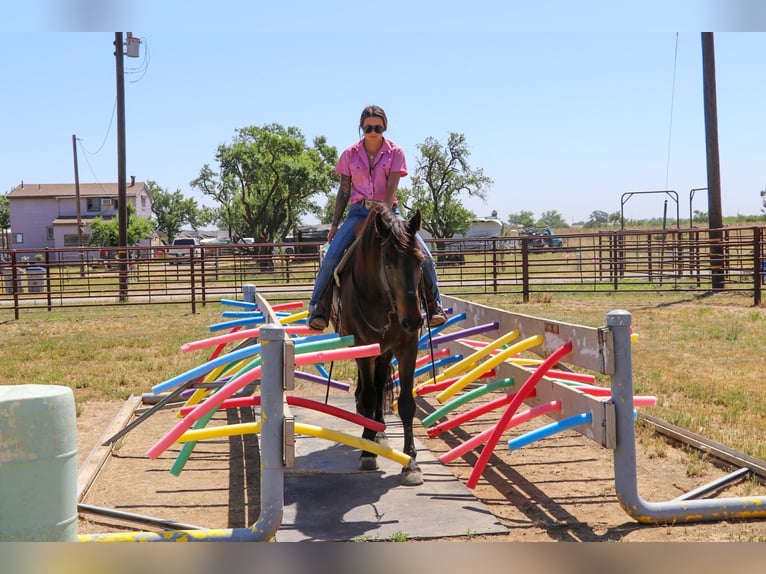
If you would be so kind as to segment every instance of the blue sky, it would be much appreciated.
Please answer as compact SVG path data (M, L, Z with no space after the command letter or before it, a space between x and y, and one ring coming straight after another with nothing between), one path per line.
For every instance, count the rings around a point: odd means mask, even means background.
M80 181L116 181L115 77L114 32L65 32L61 30L108 28L116 14L137 25L125 30L142 39L140 58L126 58L127 173L202 200L188 185L205 163L213 164L217 145L231 141L237 128L274 122L300 128L308 140L322 134L340 151L356 140L359 111L370 102L382 105L389 115L389 138L405 148L412 172L416 166L417 145L430 135L445 144L450 132L463 133L471 150L470 164L494 180L486 202L465 198L465 205L481 217L495 210L504 221L511 212L558 210L569 223L587 219L593 210L619 211L624 192L674 189L678 194L681 218L689 215L689 189L707 187L700 30L718 28L715 39L722 206L724 215L761 213L760 190L766 189L766 105L766 33L736 31L758 28L761 12L717 11L716 2L702 2L708 9L681 16L684 0L663 9L665 18L652 20L645 4L590 3L613 10L607 16L622 27L605 26L603 12L595 19L567 3L551 17L509 4L479 2L466 14L465 3L441 2L439 12L393 0L390 17L365 17L357 3L337 3L355 10L330 10L299 2L258 10L230 1L201 18L136 1L129 14L77 12L65 16L14 13L30 32L5 31L0 36L1 71L0 111L0 192L7 192L22 180L30 184L73 181L72 135L77 134ZM625 203L626 217L661 217L665 195L639 195ZM707 211L706 192L696 192L692 208ZM71 6L87 6L91 0L77 0ZM152 32L156 27L180 32ZM289 18L298 9L304 18Z

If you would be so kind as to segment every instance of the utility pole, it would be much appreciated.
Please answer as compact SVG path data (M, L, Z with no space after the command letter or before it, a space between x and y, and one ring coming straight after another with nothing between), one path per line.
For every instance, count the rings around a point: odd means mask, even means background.
M717 116L716 84L715 69L714 40L712 31L701 35L703 66L703 87L707 166L709 226L711 275L713 289L724 289L724 264L722 240L722 226L721 192Z
M76 145L76 135L72 134L74 168L75 191L76 201L76 216L78 240L78 245L81 249L83 246L83 233L81 213L80 194L80 189L77 152Z
M84 262L83 258L84 256L82 249L83 245L83 228L81 214L81 205L78 163L76 144L76 136L74 133L72 136L73 155L74 167L75 192L76 202L76 221L78 241L78 246L80 249L80 258L81 262L80 267L80 276L83 277L85 273Z
M124 68L123 39L122 32L116 32L114 41L116 62L117 120L117 153L118 189L118 253L119 275L119 302L127 302L128 296L127 225L128 209L127 211L126 172L125 132Z

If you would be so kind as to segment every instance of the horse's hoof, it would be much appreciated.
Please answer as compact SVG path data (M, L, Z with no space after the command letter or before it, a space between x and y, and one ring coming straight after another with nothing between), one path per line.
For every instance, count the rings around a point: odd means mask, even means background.
M362 456L360 458L360 462L359 469L365 471L369 471L378 470L377 457L371 456Z
M419 468L413 469L406 468L402 470L401 477L401 486L418 486L422 485L424 481L422 476L422 472Z

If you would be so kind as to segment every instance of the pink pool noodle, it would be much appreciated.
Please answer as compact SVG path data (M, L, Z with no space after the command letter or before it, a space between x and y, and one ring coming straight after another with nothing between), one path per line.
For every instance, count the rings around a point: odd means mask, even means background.
M508 421L508 425L503 430L505 431L512 427L552 411L556 411L561 409L561 400L555 400L541 404L515 415ZM439 457L440 463L445 464L466 453L485 441L490 435L495 427L490 427Z
M271 307L273 311L279 311L298 308L302 308L304 305L304 303L300 301L290 302L284 303L272 304Z
M521 404L549 369L565 356L570 353L573 347L572 341L568 341L546 358L524 383L514 397L500 420L494 428L492 433L483 449L475 466L466 484L468 488L474 489L494 449L511 417L515 414Z
M186 352L216 345L224 345L230 342L250 338L258 337L260 333L260 328L255 328L246 330L234 331L229 333L192 342L186 343L181 346L181 351ZM307 325L294 325L284 327L287 334L310 334L314 332Z

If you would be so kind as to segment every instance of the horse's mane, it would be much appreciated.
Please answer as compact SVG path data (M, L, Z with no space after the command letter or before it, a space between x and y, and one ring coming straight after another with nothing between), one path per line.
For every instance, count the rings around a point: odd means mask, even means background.
M400 254L413 256L422 263L425 257L415 236L414 230L411 234L407 222L401 219L389 208L383 204L377 204L371 208L370 213L360 233L360 244L366 253L373 249L380 250L381 246L380 233L385 230L389 231L389 238L383 241L389 241ZM382 225L384 229L379 229L378 222Z

